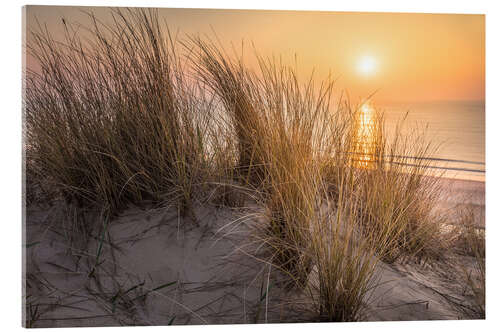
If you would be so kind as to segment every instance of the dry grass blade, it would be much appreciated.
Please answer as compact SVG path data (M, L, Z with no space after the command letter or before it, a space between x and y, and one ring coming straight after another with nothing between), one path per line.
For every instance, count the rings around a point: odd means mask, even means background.
M113 23L104 24L89 13L93 25L85 31L93 37L89 42L69 23L63 22L67 37L62 42L54 40L50 34L41 28L31 32L28 51L39 63L41 71L27 70L26 118L27 128L27 153L30 164L29 172L40 181L53 185L68 199L86 204L110 206L114 212L128 203L151 199L159 201L169 198L178 202L182 214L188 210L196 186L201 182L205 156L203 135L206 124L202 111L210 108L210 102L197 93L198 86L186 82L181 61L176 52L176 42L160 24L156 11L116 9L112 11Z

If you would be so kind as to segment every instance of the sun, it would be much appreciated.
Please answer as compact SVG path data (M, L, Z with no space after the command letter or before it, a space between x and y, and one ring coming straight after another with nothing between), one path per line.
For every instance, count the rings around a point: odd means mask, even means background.
M358 59L357 68L358 73L364 76L371 76L375 74L377 70L378 65L377 61L374 57L369 55L366 55Z

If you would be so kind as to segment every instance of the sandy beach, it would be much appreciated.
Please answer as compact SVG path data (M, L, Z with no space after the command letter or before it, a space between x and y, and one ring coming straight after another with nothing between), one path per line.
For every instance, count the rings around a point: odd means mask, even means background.
M239 213L233 209L201 206L194 210L198 226L192 221L180 221L175 210L131 207L112 220L100 255L99 270L95 270L95 257L99 247L97 235L79 250L75 241L70 241L62 225L61 207L53 206L49 209L28 206L26 224L27 244L34 244L27 249L26 278L26 291L28 303L38 307L38 316L33 323L35 327L140 325L300 322L315 320L304 294L284 290L279 282L283 277L275 268L259 260L260 250L250 244L248 221L238 222ZM454 257L446 263L440 262L423 265L410 262L390 264L379 263L373 282L375 287L365 301L364 320L412 320L459 319L463 314L457 310L460 304L470 301L471 295L464 295L457 281L462 269L473 261L468 257ZM484 183L460 180L442 179L449 192L443 200L443 207L449 209L457 205L470 205L484 213ZM484 229L484 215L477 224ZM313 270L309 279L315 279Z
M452 212L461 207L470 207L474 212L475 220L477 227L485 229L485 182L480 181L457 179L442 178L440 181L445 190L442 196L441 207L439 208L445 211Z

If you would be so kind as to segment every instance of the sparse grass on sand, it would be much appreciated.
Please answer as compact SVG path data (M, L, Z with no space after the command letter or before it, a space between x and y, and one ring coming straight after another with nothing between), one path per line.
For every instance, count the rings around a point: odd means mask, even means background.
M486 276L485 255L485 230L478 227L474 210L469 207L459 209L458 221L451 230L448 241L452 248L460 255L472 258L472 265L463 265L461 268L463 272L463 283L465 286L464 291L472 294L472 302L469 304L462 304L458 307L465 317L485 319L485 301L486 295L485 291L486 287L485 282Z
M383 116L373 116L371 130L372 150L359 149L361 106L354 108L343 98L333 99L334 81L329 77L317 84L313 76L303 85L294 68L256 54L258 68L250 69L238 55L229 55L217 43L198 37L177 41L161 23L155 10L113 9L113 23L105 24L89 14L93 24L83 30L92 38L84 39L71 23L64 22L65 41L55 41L43 27L31 32L28 51L40 64L40 70L28 69L26 73L26 147L29 200L33 201L34 185L79 207L97 207L109 216L132 204L150 201L162 205L175 205L180 216L196 219L192 211L193 201L238 207L253 203L260 218L249 241L268 248L270 255L263 259L290 277L290 286L306 292L312 301L318 318L328 321L351 321L360 319L367 294L373 286L375 268L379 259L391 263L402 257L429 260L439 259L445 243L439 230L443 217L435 209L440 190L437 177L431 177L428 158L435 150L418 132L403 131L399 126L390 136L384 129ZM484 280L484 244L464 233L463 249L483 259L476 262ZM73 225L77 233L86 230L80 225ZM33 321L37 314L30 308Z

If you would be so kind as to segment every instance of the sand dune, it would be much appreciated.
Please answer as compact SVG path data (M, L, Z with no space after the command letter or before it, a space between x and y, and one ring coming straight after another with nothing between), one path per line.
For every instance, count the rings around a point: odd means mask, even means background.
M26 285L27 301L39 310L33 325L37 327L140 325L251 323L260 322L293 322L315 320L306 295L284 289L278 281L283 278L275 268L259 260L259 248L250 244L248 222L236 222L240 212L228 208L198 207L193 211L197 221L181 220L174 209L162 208L158 209L132 207L113 219L108 228L101 248L99 235L85 242L81 239L71 239L63 221L66 217L57 205L49 209L34 206L28 208L26 225L27 243ZM463 295L457 282L464 262L471 262L471 258L455 257L440 263L425 265L409 262L400 262L390 265L379 262L373 282L376 287L369 294L363 316L367 320L411 320L458 319L463 315L457 311L457 304L468 304L472 295ZM443 199L443 207L468 204L484 211L484 183L443 179L450 192ZM98 215L92 215L97 222Z

